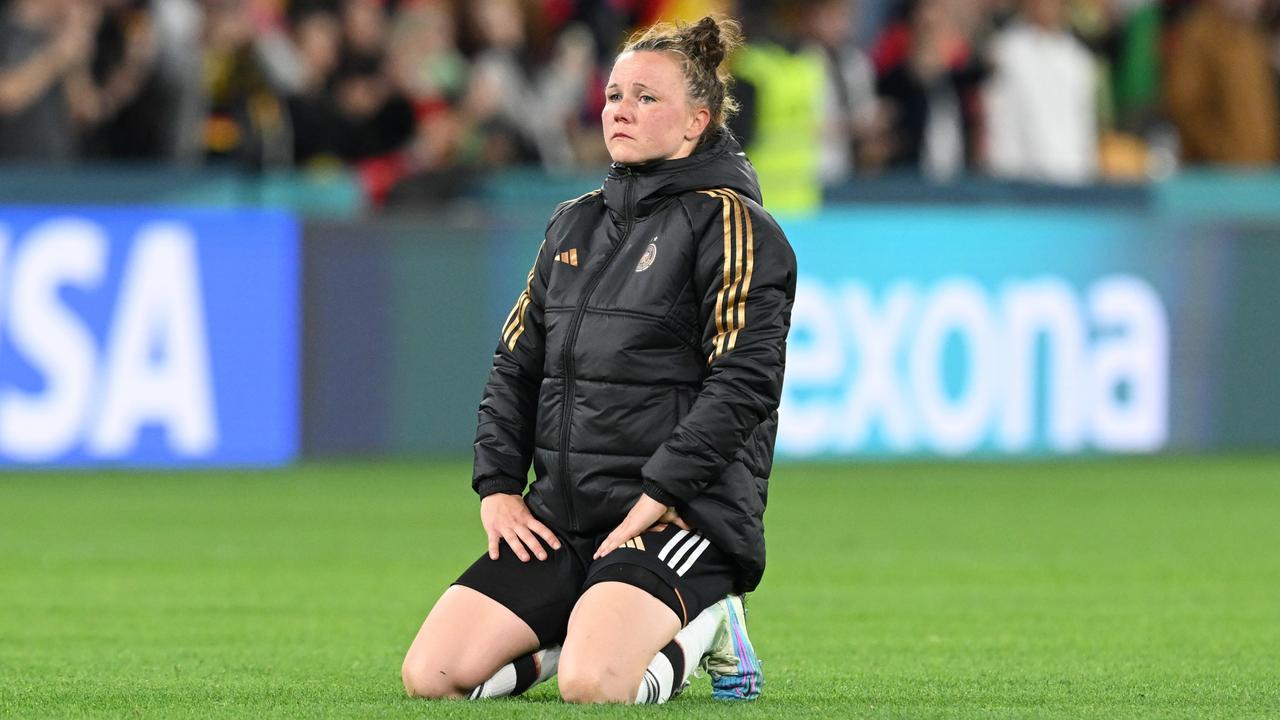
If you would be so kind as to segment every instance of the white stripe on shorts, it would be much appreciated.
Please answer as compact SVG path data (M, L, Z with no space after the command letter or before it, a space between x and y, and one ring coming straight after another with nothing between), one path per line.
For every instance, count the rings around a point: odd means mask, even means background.
M671 556L668 561L668 565L673 569L677 568L683 556L697 545L702 538L698 533L692 532L685 543L675 552Z
M686 572L709 546L709 540L703 539L695 551L692 552L682 566L676 571L678 576L683 576Z
M666 557L671 551L685 536L689 534L689 531L682 529L671 538L658 555L658 560L666 560Z

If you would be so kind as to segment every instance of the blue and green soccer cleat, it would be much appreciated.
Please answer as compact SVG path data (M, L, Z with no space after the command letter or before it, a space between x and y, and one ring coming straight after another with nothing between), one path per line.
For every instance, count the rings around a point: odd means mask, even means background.
M723 611L720 625L717 629L710 650L701 663L711 677L714 699L733 701L749 701L758 698L764 685L764 678L759 660L748 636L745 619L745 610L741 596L731 595L718 603Z

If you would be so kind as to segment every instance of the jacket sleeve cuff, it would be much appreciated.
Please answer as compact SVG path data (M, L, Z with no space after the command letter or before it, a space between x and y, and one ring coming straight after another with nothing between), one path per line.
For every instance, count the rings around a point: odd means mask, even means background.
M647 480L643 483L642 490L644 494L668 507L672 507L684 504L680 498L661 487L651 480Z
M502 493L518 495L522 494L525 484L512 478L496 477L478 481L473 485L476 492L482 499L490 495Z

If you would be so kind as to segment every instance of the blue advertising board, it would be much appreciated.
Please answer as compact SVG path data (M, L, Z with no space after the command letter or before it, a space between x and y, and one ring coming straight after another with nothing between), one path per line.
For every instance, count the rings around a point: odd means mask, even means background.
M11 465L137 465L146 466L273 465L293 460L298 447L299 229L290 215L269 211L0 207L0 463Z
M934 455L1027 455L1157 451L1202 443L1195 425L1210 375L1216 312L1215 268L1222 265L1223 246L1194 239L1141 213L918 208L911 210L831 210L815 218L785 223L800 269L777 451L787 457Z

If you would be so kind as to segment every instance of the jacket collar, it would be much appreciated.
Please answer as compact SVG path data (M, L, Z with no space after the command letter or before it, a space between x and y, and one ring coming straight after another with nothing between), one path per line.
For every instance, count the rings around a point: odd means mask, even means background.
M728 187L761 203L758 178L736 139L726 130L721 130L708 140L700 144L690 156L674 160L661 160L629 165L618 163L612 164L603 185L604 203L616 220L647 218L668 198L688 191Z

